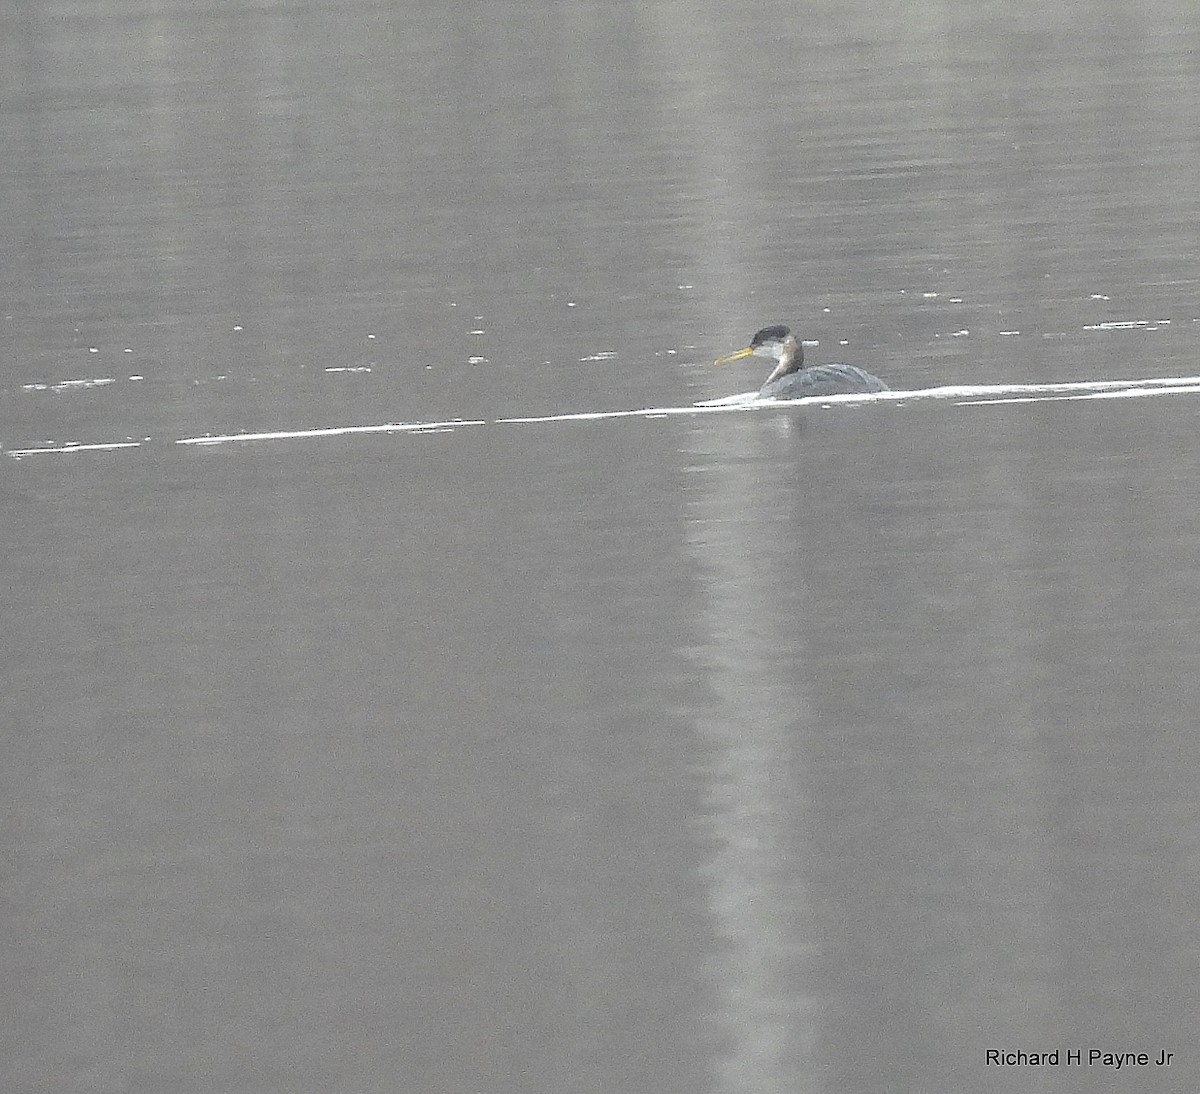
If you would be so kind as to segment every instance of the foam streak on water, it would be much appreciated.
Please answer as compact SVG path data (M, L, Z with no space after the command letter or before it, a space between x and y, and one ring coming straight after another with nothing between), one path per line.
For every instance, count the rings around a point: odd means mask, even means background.
M1200 376L1055 383L991 385L955 385L916 390L891 390L877 393L836 395L789 400L760 399L755 391L685 406L563 413L555 415L501 417L496 419L461 419L338 426L185 437L174 441L175 445L196 447L284 440L303 440L365 434L450 432L461 428L491 425L531 425L566 422L586 422L635 417L650 419L720 413L768 410L794 406L833 406L843 404L905 404L916 401L949 401L962 406L1141 397L1200 393ZM13 458L52 453L100 452L143 447L147 442L128 438L122 441L89 443L73 442L56 446L6 449Z

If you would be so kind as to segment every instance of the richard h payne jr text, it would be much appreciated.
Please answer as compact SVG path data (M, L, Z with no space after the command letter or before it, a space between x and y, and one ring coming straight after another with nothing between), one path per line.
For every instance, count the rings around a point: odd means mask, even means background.
M1157 1055L1137 1052L1113 1052L1097 1049L1036 1052L987 1049L984 1060L987 1065L1010 1066L1045 1066L1076 1065L1099 1066L1119 1070L1124 1067L1170 1066L1174 1053L1161 1049Z

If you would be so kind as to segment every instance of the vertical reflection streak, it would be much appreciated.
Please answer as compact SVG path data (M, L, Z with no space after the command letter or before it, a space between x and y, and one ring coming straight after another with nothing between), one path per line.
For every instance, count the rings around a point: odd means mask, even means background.
M776 650L790 647L780 634L772 583L779 567L758 564L775 545L773 526L763 523L762 460L726 458L698 469L689 525L689 543L708 588L707 643L702 654L715 704L700 712L697 728L714 747L715 758L709 771L705 836L713 851L702 872L717 933L725 944L712 966L721 1011L718 1018L731 1046L719 1065L718 1088L731 1094L796 1091L797 1075L811 1075L814 1021L812 996L796 989L799 967L810 951L803 941L808 913L806 895L796 883L801 847L796 843L798 795L793 776L797 765L792 732L799 717L794 673L778 662Z

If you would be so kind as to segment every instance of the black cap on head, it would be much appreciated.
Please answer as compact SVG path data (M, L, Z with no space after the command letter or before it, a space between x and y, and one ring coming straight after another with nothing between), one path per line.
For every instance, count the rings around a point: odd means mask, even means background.
M790 329L784 325L772 325L761 329L754 334L751 343L751 347L757 347L770 342L783 342L790 333Z

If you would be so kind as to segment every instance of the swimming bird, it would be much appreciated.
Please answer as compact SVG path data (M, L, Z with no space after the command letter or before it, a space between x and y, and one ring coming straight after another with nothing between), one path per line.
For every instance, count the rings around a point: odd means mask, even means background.
M719 365L755 356L773 359L778 363L758 393L763 398L790 399L848 393L868 393L889 390L883 381L857 366L846 364L834 364L805 367L803 346L786 325L773 325L761 329L754 334L749 346L713 363Z

